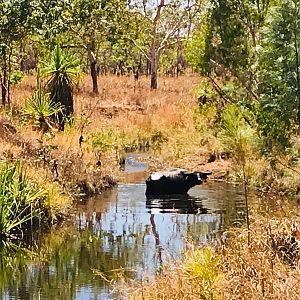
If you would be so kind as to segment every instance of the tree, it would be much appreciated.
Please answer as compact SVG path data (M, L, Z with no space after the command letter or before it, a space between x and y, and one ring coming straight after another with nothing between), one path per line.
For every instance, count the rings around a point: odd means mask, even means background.
M12 61L15 47L19 42L21 40L29 34L32 25L30 21L31 19L33 9L31 1L23 0L15 0L9 1L5 0L0 3L0 74L2 100L2 104L5 108L6 104L10 105L10 80L9 80L12 69Z
M300 8L299 10L300 1L296 0L283 0L279 6L273 8L270 13L268 25L262 36L262 47L260 59L260 85L261 99L260 98L262 118L259 120L264 135L273 141L285 144L290 131L297 122L300 126L300 59L299 55L300 35Z
M98 93L97 70L96 71L97 63L97 48L111 37L118 34L118 31L123 21L121 18L126 7L126 0L112 0L114 1L98 0L94 1L88 0L73 0L70 13L73 19L72 26L70 26L69 32L74 36L73 44L65 45L71 47L83 47L87 52L94 93Z
M247 90L249 98L258 99L258 91L257 78L259 55L257 50L260 44L261 31L265 23L266 17L273 1L265 0L252 1L250 0L243 1L235 0L212 0L211 5L204 15L200 26L197 30L193 40L188 48L189 52L189 60L197 70L208 76L216 86L216 82L213 80L211 70L216 67L220 69L226 70L231 74L230 79L234 78L241 86Z
M149 28L147 44L145 45L141 45L133 39L130 40L137 46L146 58L150 61L151 69L151 89L157 89L157 77L161 53L170 46L182 41L190 32L191 24L200 11L200 7L196 1L190 0L184 2L177 0L160 0L157 5L153 5L152 1L148 1L136 2L130 6L132 11L138 14L142 14L145 20L145 25Z

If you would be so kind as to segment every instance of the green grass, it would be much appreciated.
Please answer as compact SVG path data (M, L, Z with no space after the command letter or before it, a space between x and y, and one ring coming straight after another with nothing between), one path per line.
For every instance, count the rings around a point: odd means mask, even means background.
M24 230L30 228L40 221L41 218L45 216L45 212L43 203L47 196L47 192L45 189L41 188L34 184L30 183L26 176L26 175L20 164L0 164L0 239L4 239L8 238L21 236L24 232Z

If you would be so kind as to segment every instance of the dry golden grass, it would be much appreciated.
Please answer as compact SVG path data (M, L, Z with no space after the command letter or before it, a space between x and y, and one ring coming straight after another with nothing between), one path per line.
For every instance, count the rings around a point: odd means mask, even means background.
M45 134L22 120L20 111L26 100L33 95L37 85L35 76L25 76L21 83L12 89L12 109L10 113L0 113L0 120L4 120L6 125L0 121L0 159L12 161L17 160L23 161L30 171L30 177L39 182L48 182L57 181L63 189L74 193L78 192L93 193L109 186L113 183L112 178L118 179L121 175L119 163L124 157L126 151L139 150L145 151L144 158L149 165L149 169L162 169L168 167L178 167L197 170L207 169L218 170L229 169L229 161L219 161L206 165L210 152L219 150L218 142L205 127L201 134L196 129L193 118L194 114L194 108L197 103L196 97L192 94L195 88L202 80L197 76L184 76L177 78L159 78L159 89L154 91L149 88L149 78L141 78L140 82L136 82L130 77L105 76L99 78L99 95L92 94L92 84L89 76L85 76L74 93L74 123L67 125L63 133L56 130ZM57 208L62 209L57 200L53 196L52 206ZM103 137L110 139L107 148L103 148ZM95 146L95 139L101 144ZM78 142L83 135L83 143Z
M149 89L149 78L142 78L139 82L135 82L131 77L108 76L99 78L100 91L98 95L91 94L92 87L90 78L85 75L74 96L76 126L63 133L58 132L46 143L58 146L56 156L64 156L68 153L80 153L88 164L96 163L100 152L91 147L91 136L98 132L105 131L111 131L116 134L125 133L133 140L140 136L149 137L157 132L161 132L167 139L158 149L154 149L148 158L149 166L154 168L175 167L181 167L199 169L206 161L209 153L219 147L210 135L205 133L201 135L197 131L193 122L193 108L197 103L193 92L197 84L201 83L201 78L194 76L185 76L177 78L159 78L159 89L155 91ZM35 77L29 75L13 92L13 106L20 108L24 102L34 91L36 84ZM108 153L100 153L102 164L102 170L108 174L115 173L116 163L111 161L122 154L112 148ZM33 132L31 126L22 126L21 134L36 144L38 140L42 140L42 135L38 132ZM218 161L215 167L214 163L208 167L219 169L229 168L226 162L223 167ZM79 138L82 131L85 142L82 149L79 145ZM109 167L106 162L110 162Z

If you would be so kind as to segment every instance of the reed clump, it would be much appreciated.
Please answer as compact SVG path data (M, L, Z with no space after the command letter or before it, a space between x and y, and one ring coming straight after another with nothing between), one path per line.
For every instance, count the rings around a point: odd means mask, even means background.
M34 228L42 223L50 217L47 209L45 203L47 196L47 191L43 188L29 181L24 170L20 164L5 164L1 163L0 166L0 239L21 236L27 231Z

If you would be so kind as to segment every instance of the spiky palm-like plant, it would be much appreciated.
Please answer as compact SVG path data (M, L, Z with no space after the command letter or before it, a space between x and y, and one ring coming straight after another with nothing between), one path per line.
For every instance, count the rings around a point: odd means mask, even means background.
M49 78L46 87L50 94L50 99L56 103L62 104L63 109L63 113L59 113L59 120L61 129L63 130L64 124L64 116L68 117L72 115L74 111L73 102L73 90L78 80L80 73L80 64L78 59L72 55L63 50L58 46L56 46L52 54L51 59L47 66L44 67L43 71L44 75Z
M49 94L45 93L42 89L38 89L31 98L26 101L24 106L22 109L22 113L26 118L31 120L34 126L47 132L51 127L51 118L57 117L59 113L62 113L63 109L59 103L56 103L49 98Z

